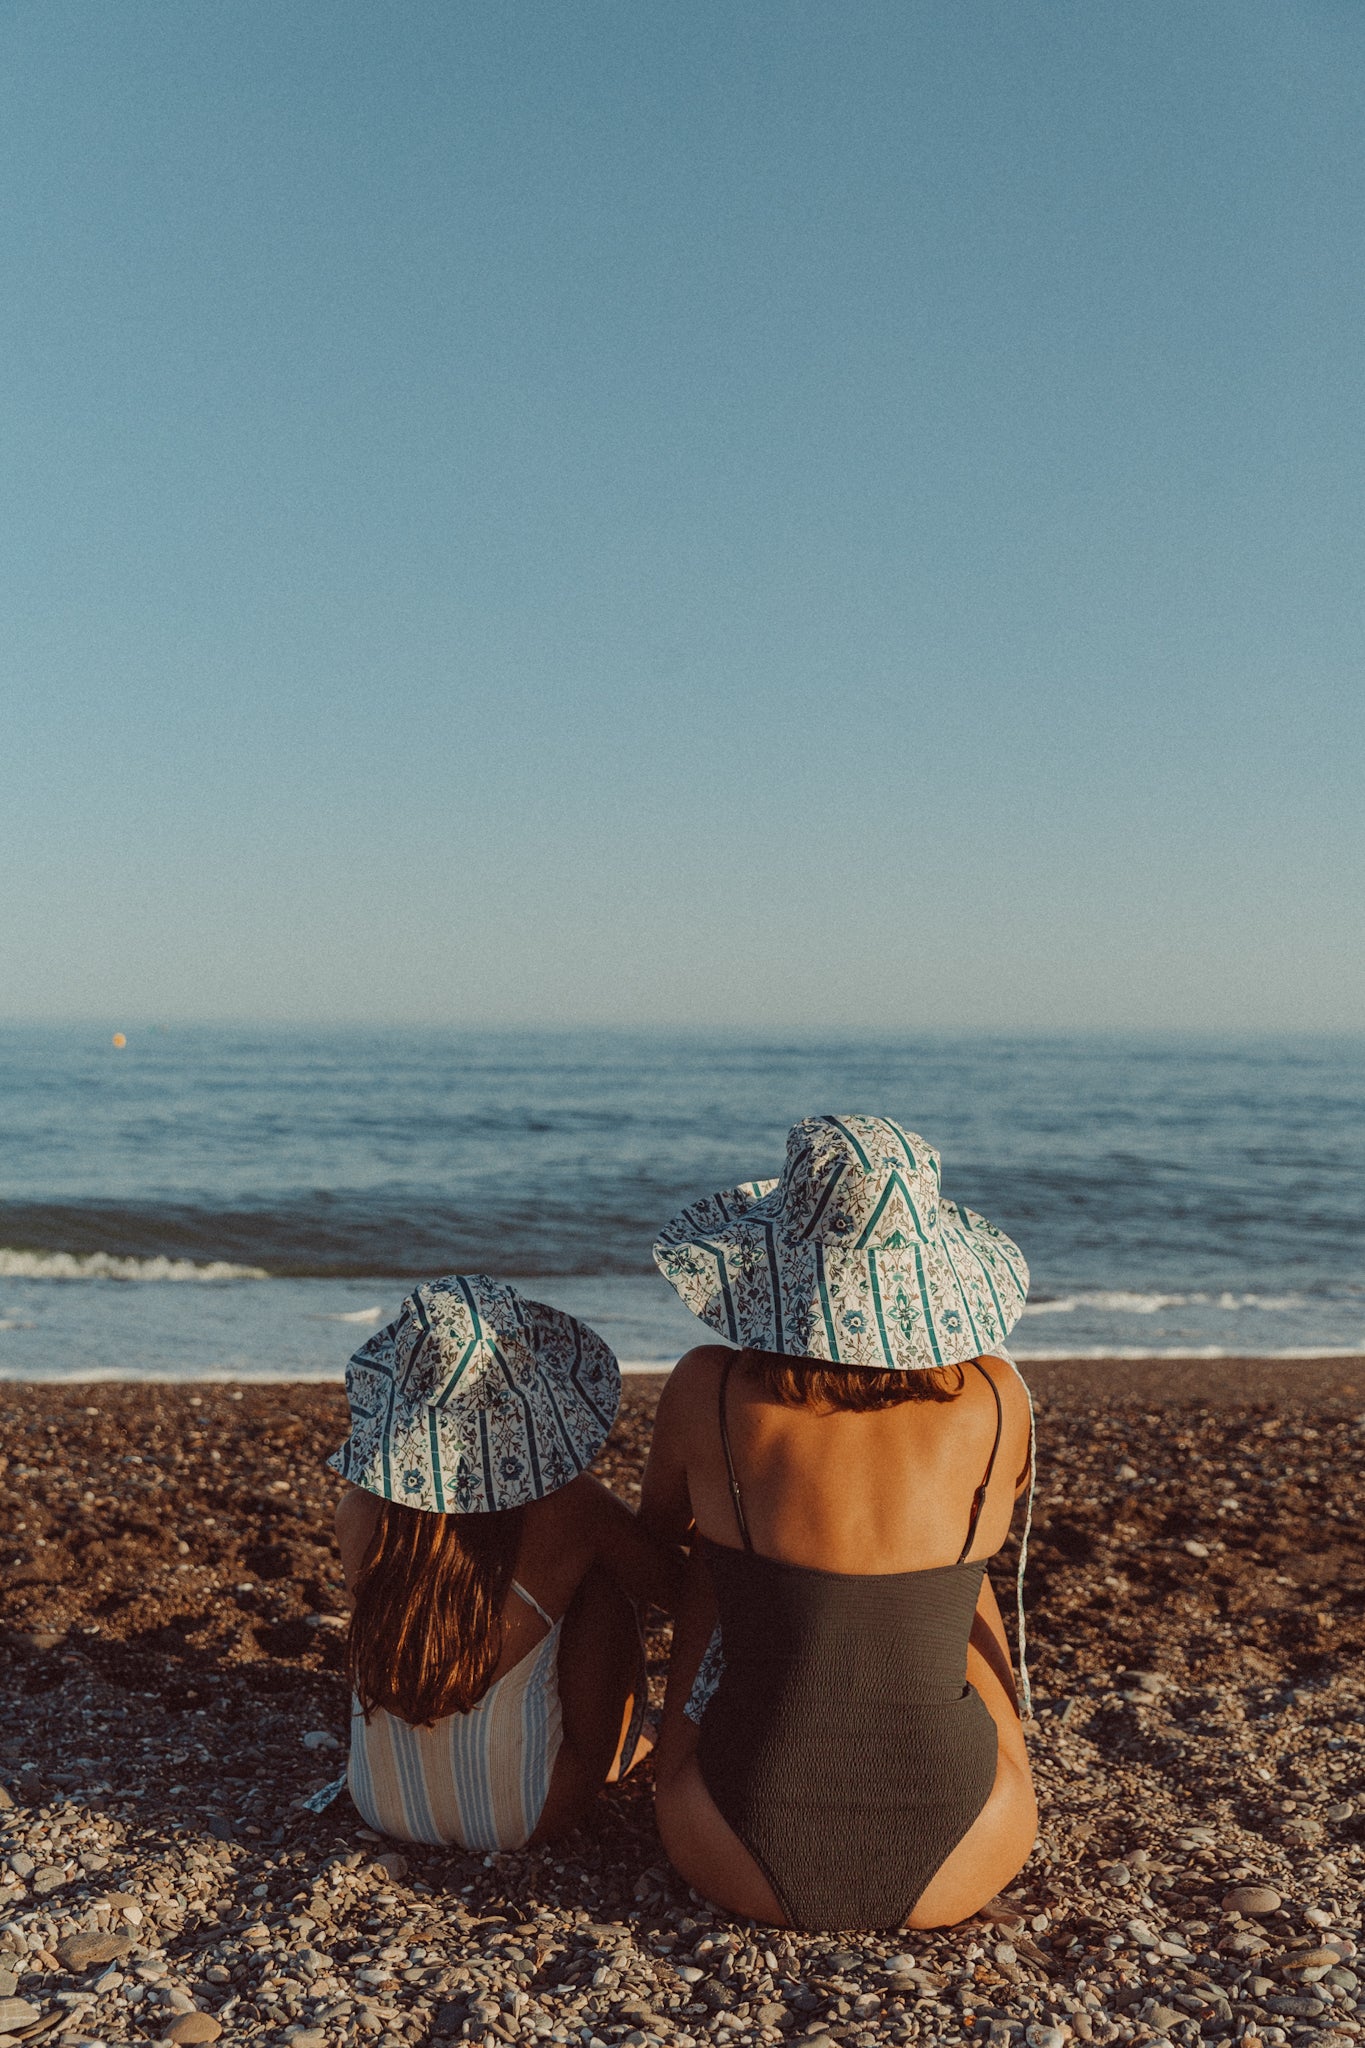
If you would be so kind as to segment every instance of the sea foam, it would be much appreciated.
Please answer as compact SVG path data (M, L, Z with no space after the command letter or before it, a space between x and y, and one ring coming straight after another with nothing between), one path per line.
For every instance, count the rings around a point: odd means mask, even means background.
M1026 1317L1071 1313L1082 1307L1104 1312L1152 1315L1170 1308L1201 1306L1227 1311L1253 1310L1283 1312L1305 1307L1304 1297L1297 1294L1264 1295L1252 1292L1189 1292L1167 1293L1126 1290L1091 1290L1028 1303L1022 1312Z
M271 1277L265 1269L220 1261L198 1262L161 1256L145 1258L121 1257L101 1252L83 1254L18 1250L0 1247L0 1279L92 1281L204 1283L243 1280L265 1280Z

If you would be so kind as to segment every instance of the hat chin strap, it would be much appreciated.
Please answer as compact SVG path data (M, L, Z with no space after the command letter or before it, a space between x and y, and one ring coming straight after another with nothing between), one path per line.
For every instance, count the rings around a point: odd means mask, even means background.
M1034 1505L1036 1481L1036 1420L1031 1391L1011 1355L1002 1351L1020 1383L1025 1393L1029 1414L1029 1477L1025 1519L1020 1546L1016 1579L1017 1648L1023 1720L1031 1719L1033 1712L1030 1680L1028 1675L1024 1582Z

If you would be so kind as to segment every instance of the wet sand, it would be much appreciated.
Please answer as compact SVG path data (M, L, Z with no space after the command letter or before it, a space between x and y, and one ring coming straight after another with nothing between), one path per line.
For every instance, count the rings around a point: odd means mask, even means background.
M1358 1507L1365 1487L1365 1360L1064 1362L1029 1367L1039 1416L1039 1487L1027 1588L1042 1840L1005 1909L1011 1943L979 1922L940 1936L750 1939L695 1902L666 1869L652 1825L647 1771L603 1800L590 1823L556 1849L498 1858L409 1850L397 1876L343 1794L319 1816L297 1807L345 1762L341 1581L329 1526L337 1484L320 1462L345 1431L342 1389L330 1386L0 1385L0 1804L22 1868L0 1868L0 2016L9 1980L60 2041L164 2037L178 2022L252 2042L303 2028L300 2044L461 2038L716 2039L958 2040L1026 2024L1099 2041L1201 2029L1206 2037L1364 2031L1350 1986L1306 1991L1291 1957L1327 1929L1349 1949L1359 1926L1365 1835L1361 1728L1365 1585ZM633 1378L599 1471L631 1499L659 1382ZM53 1949L82 1928L135 1942L149 1975L67 1970ZM1230 1885L1271 1884L1283 1903L1255 1922L1223 1908ZM661 1691L667 1636L651 1634L653 1689ZM994 1570L1008 1618L1012 1552ZM1263 1949L1227 1945L1250 1927ZM303 1946L313 1975L288 1961Z

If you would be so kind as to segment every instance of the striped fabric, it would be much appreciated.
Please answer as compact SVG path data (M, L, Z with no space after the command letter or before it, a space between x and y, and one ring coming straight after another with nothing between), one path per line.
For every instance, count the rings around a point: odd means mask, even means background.
M432 1845L455 1843L468 1850L501 1851L524 1847L540 1819L563 1736L556 1676L562 1619L517 1664L494 1683L471 1711L449 1715L429 1727L416 1727L380 1708L367 1721L359 1703L353 1700L348 1785L355 1805L371 1828L395 1838ZM518 1584L514 1589L549 1620Z

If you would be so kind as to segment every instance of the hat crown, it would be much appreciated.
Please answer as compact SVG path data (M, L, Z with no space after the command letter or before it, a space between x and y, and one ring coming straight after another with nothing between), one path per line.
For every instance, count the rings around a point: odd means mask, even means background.
M456 1275L419 1285L405 1300L397 1318L360 1347L347 1365L346 1382L352 1431L330 1463L352 1482L389 1500L436 1512L481 1512L521 1506L566 1484L591 1461L610 1430L619 1400L619 1369L613 1353L597 1333L564 1312L520 1296L510 1285L485 1275Z
M502 1373L523 1384L537 1374L538 1362L525 1304L511 1287L486 1275L443 1278L417 1287L403 1305L398 1333L399 1377L406 1398L439 1405L473 1366L501 1365Z
M940 1155L926 1140L889 1119L864 1115L824 1116L805 1118L790 1131L779 1196L786 1232L795 1239L859 1250L899 1250L935 1237L940 1224Z

